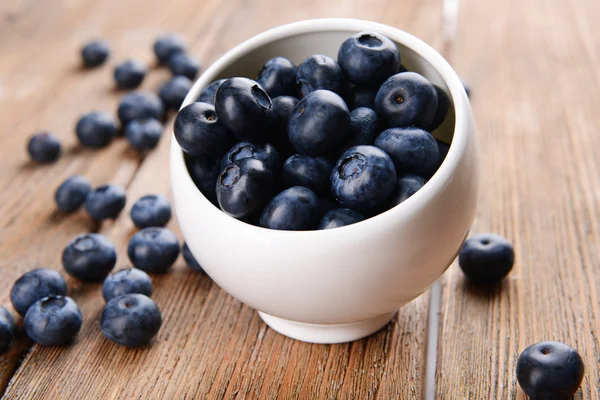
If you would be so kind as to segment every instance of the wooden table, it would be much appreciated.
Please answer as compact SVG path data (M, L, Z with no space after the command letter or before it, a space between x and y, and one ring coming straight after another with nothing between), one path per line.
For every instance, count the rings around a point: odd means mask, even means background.
M600 3L596 0L463 0L456 14L457 0L392 0L318 1L243 0L49 1L13 0L0 3L0 303L8 307L10 286L19 275L37 266L59 268L62 249L74 235L88 231L105 233L119 248L118 267L128 266L125 247L134 230L127 211L116 221L96 225L82 212L67 217L56 212L52 198L57 184L74 173L84 174L95 184L111 182L128 187L128 210L134 200L147 192L169 193L167 171L169 139L162 140L157 150L141 158L120 138L106 150L92 151L78 149L73 131L77 116L92 109L115 111L119 96L112 89L110 66L86 72L78 69L79 44L93 37L105 37L114 47L110 64L131 56L152 62L151 43L160 32L181 31L191 43L191 51L208 65L233 45L269 27L297 20L327 16L358 17L383 22L415 34L440 50L473 86L472 104L480 132L483 176L480 204L473 232L494 231L511 239L518 258L511 276L492 291L480 291L466 283L456 264L451 267L432 291L401 309L395 321L368 339L341 345L313 345L290 340L267 328L254 311L223 292L206 277L193 273L179 261L171 274L155 277L155 299L163 311L164 323L155 343L147 348L124 349L104 339L98 326L103 303L98 285L82 284L70 278L71 295L83 309L84 325L75 345L64 348L43 348L21 338L8 354L0 356L0 392L8 399L211 399L215 398L346 399L524 399L513 372L518 354L529 344L543 340L561 340L578 349L586 361L586 376L577 398L600 399L600 309L600 20ZM59 134L66 148L63 158L51 167L30 164L24 150L28 135L44 128ZM166 70L152 70L142 88L154 91L168 76ZM428 351L431 362L430 374L426 374Z

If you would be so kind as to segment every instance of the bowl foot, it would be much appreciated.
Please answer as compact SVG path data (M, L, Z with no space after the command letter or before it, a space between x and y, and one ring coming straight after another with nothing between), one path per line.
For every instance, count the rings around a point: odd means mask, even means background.
M288 337L310 343L330 344L347 342L357 340L372 334L384 327L395 315L396 311L390 313L384 314L371 319L359 322L346 324L313 324L297 322L283 319L261 312L258 313L265 323L274 330Z

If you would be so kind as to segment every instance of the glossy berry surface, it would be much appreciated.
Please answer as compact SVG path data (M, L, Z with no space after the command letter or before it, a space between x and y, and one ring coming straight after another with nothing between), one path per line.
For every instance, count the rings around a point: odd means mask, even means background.
M221 161L220 168L222 170L227 166L238 160L246 158L253 158L262 161L270 171L274 174L281 168L281 162L278 153L274 146L268 143L260 144L255 144L248 142L238 142L227 152Z
M474 282L489 283L498 281L505 277L512 269L515 258L513 247L511 243L506 239L498 235L491 233L485 233L473 236L466 240L461 249L459 255L459 265L467 278Z
M285 95L290 96L296 96L297 92L296 85L296 67L294 63L285 57L274 57L267 61L262 68L259 73L257 81L264 89L268 94L272 98Z
M187 94L192 86L192 81L184 76L176 76L168 81L159 88L159 96L164 105L165 108L169 110L178 110L181 106Z
M128 256L132 263L135 267L147 272L162 273L166 272L173 265L179 254L180 249L178 240L175 234L171 231L165 228L159 227L151 227L143 229L135 234L131 239L128 245Z
M84 204L85 208L88 213L94 220L99 221L107 219L114 219L118 216L125 206L126 200L126 193L123 187L109 184L100 186L91 191L86 197Z
M30 306L40 299L52 295L67 295L67 286L65 280L57 271L46 268L39 268L28 272L21 276L14 284L11 290L10 296L14 309L21 315L25 315Z
M102 288L102 294L105 301L109 301L114 298L128 294L142 294L150 297L153 292L153 286L152 281L148 274L141 270L136 268L129 268L120 270L108 276L104 281Z
M76 125L75 131L80 144L84 147L93 148L102 148L109 145L117 134L119 129L116 120L110 113L104 112L98 112L94 111L81 116Z
M577 391L583 379L585 370L583 360L577 351L564 343L552 341L547 341L534 344L526 348L519 356L517 362L516 373L519 384L525 393L533 400L560 400L571 398Z
M372 87L370 86L355 86L350 89L348 104L351 105L351 109L355 109L360 107L364 107L374 109L375 105L375 100L377 93L379 89L379 86Z
M348 136L346 140L346 144L347 148L359 145L372 145L376 137L381 131L380 127L381 123L379 118L375 111L369 108L364 107L360 107L353 110L350 114L350 124Z
M14 337L15 325L14 320L10 312L3 307L0 307L0 354L4 353L9 349Z
M156 40L153 47L154 52L160 64L161 63L166 63L171 56L177 53L185 52L186 48L186 44L184 40L180 35L171 33L170 34L160 35Z
M171 72L174 76L182 76L187 78L191 80L195 79L201 67L200 62L195 58L184 53L177 53L168 58L167 63L168 67Z
M150 194L139 198L134 204L131 209L130 215L135 225L140 229L153 226L159 227L163 227L170 221L172 214L171 206L168 200L165 196L158 194Z
M139 87L144 79L148 71L147 65L143 62L139 60L126 60L115 67L113 76L117 87L121 89L133 89Z
M25 332L30 339L39 344L46 346L55 346L66 345L72 343L81 329L82 321L82 315L80 310L76 303L69 297L52 295L39 300L30 307L25 316L24 321Z
M319 195L324 195L329 193L329 180L333 166L333 162L323 157L314 157L296 154L286 160L283 167L283 182L285 187L302 186L310 189Z
M290 118L295 108L299 101L296 97L288 96L279 96L272 99L274 109L276 116L276 124L271 133L269 141L275 146L282 158L287 158L296 152L290 142L288 134L288 126Z
M435 113L430 125L427 127L427 131L431 132L439 127L445 119L448 113L450 105L450 100L448 96L445 91L438 86L434 85L436 92L438 101Z
M190 268L198 272L204 273L203 269L199 263L193 255L186 242L182 246L181 252L186 263Z
M431 134L426 131L419 128L410 127L408 128L391 128L384 131L375 139L375 146L385 151L393 160L396 170L399 174L404 173L411 173L426 177L434 173L439 160L438 146L436 141Z
M117 255L114 245L104 236L100 234L89 233L80 235L73 239L65 248L62 255L62 262L65 269L70 275L84 282L96 282L104 280L115 266Z
M295 186L285 190L274 197L265 208L260 218L259 225L265 228L281 230L308 230L312 229L316 226L319 215L319 200L315 193L306 187Z
M217 91L220 86L227 79L220 79L211 83L203 90L199 96L196 101L198 102L202 102L214 105L215 103L215 96Z
M139 119L129 122L124 129L124 135L126 139L135 150L142 152L154 149L158 144L162 135L164 127L161 122L153 118L149 118L145 119Z
M399 204L403 202L423 187L426 182L425 179L420 176L412 174L404 174L399 176L397 181L396 186L390 200L390 206L394 206Z
M58 209L63 212L68 213L73 212L80 208L84 202L88 194L91 190L91 186L88 180L84 176L76 175L68 178L58 187L55 193L55 201Z
M184 152L192 156L200 156L219 157L229 150L234 141L233 138L216 113L214 106L207 103L194 102L186 106L178 113L174 123L174 134L177 141Z
M319 221L317 229L322 230L327 229L331 229L349 225L359 222L364 220L364 216L357 212L353 210L345 208L341 208L328 211L324 214L320 221Z
M34 135L29 139L27 146L27 150L31 160L40 163L53 163L61 156L62 148L60 141L53 133L47 132L42 132Z
M342 95L347 91L347 81L342 70L336 61L329 57L324 55L312 55L304 60L297 68L297 87L303 97L312 92L320 89L329 90Z
M130 347L135 347L145 345L156 336L162 324L162 315L158 307L154 301L148 297L142 294L128 294L111 299L107 304L102 312L101 323L101 328L102 332L106 338L120 345Z
M81 50L81 54L83 65L88 68L92 68L97 67L105 63L108 58L110 54L110 49L107 41L101 40L96 40L88 43L83 46Z
M194 183L205 197L214 204L217 204L216 197L216 186L217 178L221 170L219 158L215 158L204 156L195 157L187 156L186 159L186 164L191 177Z
M137 119L144 119L153 118L158 120L162 120L164 116L164 108L161 100L156 94L147 92L132 92L123 96L120 101L118 108L118 116L123 126L125 126L130 122Z

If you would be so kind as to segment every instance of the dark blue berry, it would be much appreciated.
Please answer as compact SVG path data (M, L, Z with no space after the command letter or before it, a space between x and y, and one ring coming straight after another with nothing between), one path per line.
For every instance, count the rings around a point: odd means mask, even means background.
M103 185L96 188L88 194L84 203L85 208L88 213L94 220L99 221L107 219L116 219L125 206L126 200L126 192L123 187L116 185Z
M147 65L143 62L139 60L128 60L116 65L114 72L114 79L118 88L123 89L133 89L139 87L144 79L148 71Z
M498 281L505 277L512 269L515 258L513 247L509 241L498 235L490 233L485 233L474 236L466 240L461 249L459 255L459 265L466 277L475 282L490 283Z
M216 192L219 206L224 212L233 217L240 219L250 216L263 208L271 197L274 189L274 181L272 173L269 169L262 161L252 158L244 158L229 165L222 171L217 179Z
M104 236L100 234L89 233L77 236L67 245L62 254L62 262L65 269L70 275L82 281L89 282L96 282L104 280L114 267L116 262L117 256L114 245Z
M4 353L9 349L14 337L15 326L14 321L10 312L3 307L0 307L0 354Z
M150 297L153 292L153 286L152 281L148 274L141 270L136 268L129 268L120 270L108 276L104 281L102 288L102 295L106 302L110 301L111 299L128 294L142 294Z
M272 100L274 109L276 114L276 125L272 131L270 137L270 141L276 148L282 158L287 158L296 152L289 140L288 131L288 126L290 118L295 108L299 101L297 98L290 96L278 96Z
M265 141L270 130L275 126L277 117L270 97L258 83L250 79L244 78L231 78L222 83L216 92L215 103L215 108L221 122L228 129L240 140L255 142Z
M338 202L334 199L333 198L328 196L329 197L323 197L319 199L319 215L323 216L325 214L330 211L338 209L340 206Z
M199 96L196 101L201 102L207 103L213 105L215 104L215 96L218 89L222 83L226 81L226 79L220 79L215 81L210 84L203 90Z
M106 305L102 313L101 322L101 330L106 338L120 345L130 347L135 347L144 345L151 341L157 334L162 324L162 315L158 307L154 301L148 297L142 294L127 294L122 296L111 299Z
M274 197L265 208L260 218L259 225L266 228L281 230L308 230L312 229L316 226L319 215L319 200L315 193L306 187L295 186L285 190Z
M437 94L433 85L425 77L413 72L403 72L392 76L382 84L376 96L375 103L375 111L381 116L388 127L405 127L414 126L422 128L426 128L430 126L434 117L437 107Z
M172 214L171 206L167 198L162 195L150 194L152 195L146 195L137 200L132 207L130 215L135 225L140 229L153 226L158 227L163 227L170 221Z
M412 174L405 174L399 176L393 194L392 194L389 206L392 207L401 203L410 197L419 190L423 187L426 182L425 179L420 176Z
M30 307L25 316L24 321L25 331L28 337L38 344L46 346L55 346L66 345L72 343L79 332L82 324L82 315L78 306L71 298L64 296L50 295L39 300Z
M450 145L440 141L436 139L436 140L438 147L438 155L439 153L438 160L435 170L437 171L445 159L449 150Z
M83 204L87 196L91 190L91 186L89 182L85 177L78 175L67 178L67 179L59 186L55 193L55 201L59 210L66 213L74 212Z
M432 135L426 131L419 128L411 127L406 128L391 128L384 131L375 139L375 146L385 151L393 160L396 170L400 174L407 173L411 173L426 177L431 176L435 171L439 157L438 147L436 142Z
M188 55L184 53L176 53L168 58L167 65L170 70L174 76L182 76L187 78L191 80L195 79L201 67L200 62L195 58Z
M192 180L204 196L215 205L217 204L215 191L217 178L221 170L220 167L220 160L217 158L202 156L197 157L187 156L186 159L186 164Z
M21 315L25 315L30 306L40 299L52 295L67 295L67 286L65 280L57 271L46 268L40 268L28 272L21 276L14 284L11 290L10 296L14 309Z
M552 341L547 341L534 344L526 348L520 355L517 362L516 373L519 384L525 393L533 400L560 400L571 398L577 391L583 379L585 371L583 360L577 351L564 343Z
M150 227L143 229L135 234L131 239L128 245L128 256L135 267L147 272L160 273L164 273L173 265L179 254L180 250L179 243L175 234L171 231L165 228L159 227Z
M335 152L341 148L349 130L350 124L350 113L343 99L334 92L326 90L316 90L305 96L297 105L289 121L288 131L290 142L299 153L314 156L326 156Z
M400 64L400 55L396 44L386 37L382 35L372 32L361 32L345 40L338 51L338 62L342 70L349 81L358 85L379 85L391 76L399 72Z
M129 122L124 129L124 136L133 148L141 152L153 149L157 146L163 132L163 126L161 122L153 118L149 118L147 119L139 119Z
M305 96L312 92L320 89L329 90L342 95L347 91L348 84L342 70L336 61L329 57L324 55L312 55L303 61L297 68L297 87L303 96Z
M166 109L178 110L181 106L187 94L192 86L191 80L184 76L176 76L168 81L159 88L159 96L163 103Z
M158 120L162 120L164 116L164 108L161 100L156 94L148 92L132 92L122 96L118 109L118 116L123 126L126 126L131 120L154 118Z
M333 167L333 163L329 160L323 157L314 157L296 154L286 160L283 167L283 181L285 187L302 186L310 189L319 195L323 195L329 193L329 180Z
M102 65L107 60L109 56L110 50L109 46L107 42L103 40L95 40L84 45L81 50L81 55L84 66L90 68L96 67Z
M396 183L396 172L391 158L378 147L364 145L350 148L339 159L331 174L331 184L332 192L339 203L348 208L359 210L367 210L384 202L393 191Z
M285 95L290 96L296 96L297 92L296 87L296 67L294 63L285 57L274 57L266 62L260 71L257 81L269 95L272 98Z
M194 102L184 107L178 114L175 120L174 127L174 134L177 141L184 152L192 156L199 156L220 157L227 151L228 151L233 143L233 138L216 112L214 106L207 103Z
M369 108L364 107L360 107L353 110L350 114L350 124L349 133L346 142L346 148L352 147L358 145L369 145L373 144L376 137L381 131L380 128L380 121L375 111Z
M331 210L325 213L318 224L317 229L322 230L327 229L331 229L349 225L359 222L364 220L364 216L357 212L350 209L343 208Z
M194 270L198 272L205 273L205 272L201 266L195 258L191 252L187 244L188 243L184 243L181 250L182 254L187 265Z
M349 104L351 104L353 109L364 107L374 109L375 105L375 100L377 93L379 89L379 86L374 87L366 86L355 86L350 89L349 100Z
M171 56L177 53L181 53L185 52L186 48L186 43L180 35L171 33L172 34L166 34L158 37L155 42L153 48L155 54L160 64L161 63L166 63Z
M437 95L438 101L436 111L430 125L427 127L427 131L431 132L438 128L442 123L446 117L449 109L450 103L448 96L445 91L438 86L434 85Z
M58 138L53 133L47 132L34 134L28 141L27 150L32 160L39 163L53 163L61 156L61 144Z
M81 146L92 148L102 148L109 145L117 134L119 129L116 120L111 114L104 112L97 112L93 111L84 115L78 120L76 127L76 134Z
M238 160L246 158L252 158L260 160L264 162L268 169L274 174L280 170L281 162L277 151L270 143L259 144L255 144L248 142L238 142L226 153L221 162L220 169L222 170L230 164Z

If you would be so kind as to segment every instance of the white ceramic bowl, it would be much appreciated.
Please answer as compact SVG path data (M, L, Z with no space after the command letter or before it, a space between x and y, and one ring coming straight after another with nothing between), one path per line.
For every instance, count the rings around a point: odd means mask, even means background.
M402 63L410 70L419 72L448 93L454 106L444 124L434 135L438 137L453 137L449 152L440 168L421 190L397 207L360 223L336 229L302 232L270 230L250 225L230 217L211 204L194 185L186 168L182 151L173 137L171 145L171 181L175 209L183 235L195 257L214 281L231 295L258 310L261 317L272 329L293 338L314 343L335 343L355 340L377 331L391 320L398 309L424 292L450 265L468 232L474 217L478 179L476 134L469 103L458 76L444 59L427 44L403 31L373 22L349 19L322 19L304 21L278 27L260 34L235 47L212 65L196 82L184 102L184 106L194 101L209 83L219 78L237 76L255 77L265 61L274 56L286 56L297 64L310 55L320 53L336 58L339 46L348 37L361 31L376 31L396 42L400 50Z

